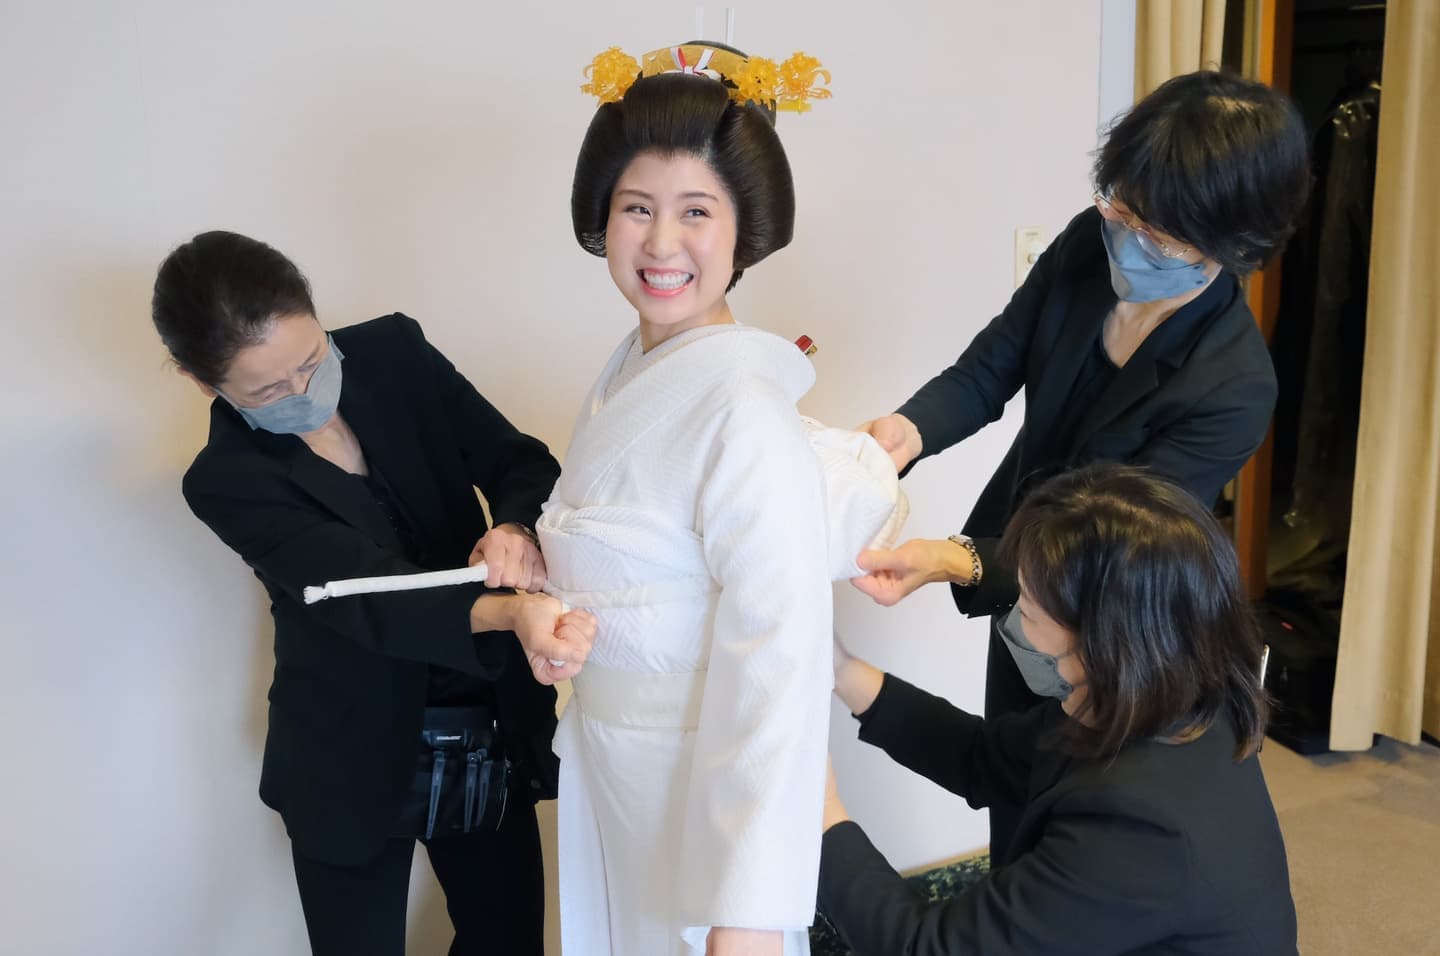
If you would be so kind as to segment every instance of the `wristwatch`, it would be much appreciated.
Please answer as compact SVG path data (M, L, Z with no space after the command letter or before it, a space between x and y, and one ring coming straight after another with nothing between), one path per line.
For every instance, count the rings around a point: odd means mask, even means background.
M983 567L978 550L971 537L963 534L953 534L948 536L948 540L965 549L968 553L972 562L972 568L970 578L967 582L956 582L966 586L977 587L983 577Z

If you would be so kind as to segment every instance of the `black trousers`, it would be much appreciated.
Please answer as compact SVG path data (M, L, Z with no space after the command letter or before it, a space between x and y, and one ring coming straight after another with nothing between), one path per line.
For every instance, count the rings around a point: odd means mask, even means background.
M520 800L510 804L500 828L495 832L423 841L441 887L455 934L448 956L543 956L544 902L543 866L538 826L534 806ZM409 879L416 840L406 838L389 840L375 858L357 866L336 865L308 859L292 848L295 871L312 951L315 956L404 956Z
M1044 700L1030 691L999 633L999 616L992 618L987 664L984 709L984 717L990 719L1009 713L1027 711ZM997 865L1008 862L1011 845L1022 815L1022 805L994 803L989 807L990 849L992 864Z

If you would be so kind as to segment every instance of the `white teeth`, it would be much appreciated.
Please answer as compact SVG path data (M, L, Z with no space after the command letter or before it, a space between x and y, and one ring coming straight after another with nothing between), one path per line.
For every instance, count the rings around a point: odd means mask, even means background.
M693 278L692 274L680 272L671 272L661 273L646 271L642 271L641 275L646 284L655 289L667 291L677 289L685 285Z

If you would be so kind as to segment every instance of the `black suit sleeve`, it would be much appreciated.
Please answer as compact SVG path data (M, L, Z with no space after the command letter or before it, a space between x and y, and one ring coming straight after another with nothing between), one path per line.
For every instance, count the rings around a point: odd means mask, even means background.
M1225 484L1233 478L1264 440L1276 400L1277 388L1273 375L1257 374L1229 381L1206 396L1190 415L1155 435L1130 459L1130 463L1149 467L1179 483L1209 507L1216 502Z
M916 461L939 453L979 431L985 425L999 419L1007 403L1024 384L1027 355L1046 299L1050 294L1064 237L1060 238L1041 254L1028 276L1001 313L976 335L954 364L927 383L896 411L914 422L922 438L922 450Z
M490 678L499 674L504 656L480 650L479 641L515 639L505 634L475 636L470 631L470 608L483 590L479 585L362 595L303 605L303 587L346 578L413 573L425 570L375 544L368 536L304 500L277 478L270 462L229 461L194 467L185 477L183 491L191 510L255 571L276 600L277 613L305 614L306 619L326 626L331 634L385 656L440 665ZM324 640L324 631L317 631L316 639Z
M1225 484L1231 481L1265 438L1276 399L1276 385L1272 374L1258 373L1229 379L1205 396L1180 420L1153 435L1126 462L1148 468L1177 482L1209 507L1216 502ZM978 586L951 585L957 609L971 617L988 616L1012 607L1018 598L1018 583L1014 569L998 561L999 538L974 538L974 543L982 560L982 579Z
M543 442L521 432L481 395L441 352L424 342L433 373L439 383L443 403L449 417L454 438L462 453L469 478L485 498L494 524L517 523L533 527L560 473L560 466ZM419 326L410 319L419 335Z
M1008 609L1016 603L1019 593L1018 580L1015 570L999 560L998 554L1001 538L978 538L972 539L981 560L982 574L981 582L977 586L951 584L952 595L959 610L970 617L988 616Z
M823 836L818 907L858 956L892 956L899 953L992 956L1102 956L1129 953L1171 934L1185 911L1186 885L1191 870L1186 842L1181 834L1158 826L1102 794L1093 794L1052 818L1035 848L954 899L932 902L920 896L892 869L858 826L848 822L832 826Z
M974 808L986 807L997 801L1018 805L1024 801L1037 741L1053 716L1053 709L1042 705L1029 712L988 721L965 712L941 698L917 688L892 674L886 674L875 702L861 717L860 739L882 749L897 762L962 797Z

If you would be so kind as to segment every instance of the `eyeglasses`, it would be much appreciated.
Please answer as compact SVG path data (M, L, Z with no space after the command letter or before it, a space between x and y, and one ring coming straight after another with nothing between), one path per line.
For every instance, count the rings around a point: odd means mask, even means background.
M1191 247L1164 242L1156 237L1153 232L1132 214L1121 213L1106 196L1098 192L1093 195L1093 201L1103 218L1120 224L1135 233L1142 248L1148 253L1169 259L1178 259L1187 254Z

